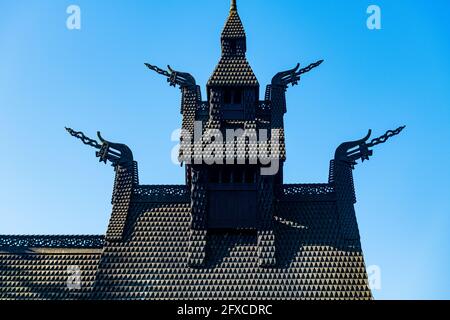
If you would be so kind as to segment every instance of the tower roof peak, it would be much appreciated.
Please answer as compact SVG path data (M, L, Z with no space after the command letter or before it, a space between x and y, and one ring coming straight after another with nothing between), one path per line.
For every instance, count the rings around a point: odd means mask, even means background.
M232 0L229 15L227 19L221 36L222 50L222 56L217 66L208 82L208 86L226 86L259 87L258 81L251 67L246 58L246 36L245 31L237 10L236 0Z
M245 31L241 20L238 13L237 8L236 0L232 0L229 15L226 21L224 28L222 32L222 38L245 38Z

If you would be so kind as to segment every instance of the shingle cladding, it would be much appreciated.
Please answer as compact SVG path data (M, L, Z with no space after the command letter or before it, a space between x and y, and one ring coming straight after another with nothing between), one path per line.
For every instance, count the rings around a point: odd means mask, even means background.
M259 268L258 263L256 234L242 231L227 233L209 233L206 250L207 258L205 268L189 268L190 208L189 203L155 203L133 202L130 213L134 216L128 237L122 242L107 242L103 250L92 248L38 248L30 249L7 247L0 248L0 299L148 299L152 300L179 299L338 299L372 299L359 241L348 242L341 239L339 235L335 201L324 195L322 199L294 201L279 201L275 217L275 234L277 253L277 266L273 268ZM81 271L81 290L71 290L66 286L70 276L68 268L78 266Z
M58 236L10 237L0 237L0 300L72 300L87 299L91 297L97 269L102 252L104 237L62 237ZM79 279L79 288L76 284ZM77 272L80 277L76 279Z
M132 209L136 217L134 228L126 242L107 245L101 261L94 292L95 299L285 299L315 299L319 298L340 299L370 299L371 297L359 241L351 243L339 240L339 234L335 202L325 201L311 202L281 202L278 206L275 225L275 235L278 260L276 268L259 268L258 263L256 234L242 231L217 233L211 232L207 236L206 265L199 269L189 267L190 211L190 204L135 204Z
M206 264L203 268L189 268L190 225L191 219L189 203L157 203L133 202L130 209L131 219L126 239L121 242L107 242L103 250L92 248L48 248L28 249L0 248L0 299L149 299L153 300L188 299L371 299L363 257L359 241L343 241L339 235L335 200L328 195L296 200L283 200L278 203L275 218L275 231L277 263L275 268L259 268L258 263L256 234L244 231L226 232L209 232L207 237ZM81 267L81 290L70 290L67 285L70 275L67 269L73 266Z
M222 38L245 38L246 36L244 28L242 22L238 13L237 10L230 10L230 11L229 15L222 32Z
M252 69L245 56L222 56L211 77L208 82L208 86L259 86L258 81Z
M223 49L222 56L217 66L208 82L207 86L259 86L258 81L252 69L245 56L245 48L246 36L242 22L237 11L238 10L231 10L222 32L222 41ZM230 40L239 40L242 42L241 47L237 49L239 53L233 54L229 54L227 46L228 46Z

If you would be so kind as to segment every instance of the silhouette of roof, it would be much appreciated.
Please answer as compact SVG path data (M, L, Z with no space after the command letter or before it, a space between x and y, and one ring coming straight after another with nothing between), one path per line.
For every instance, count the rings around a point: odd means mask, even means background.
M238 13L236 5L232 3L230 12L221 35L222 42L222 56L220 60L208 82L207 86L260 86L254 73L245 56L246 44L245 46L246 36L243 25ZM243 42L240 51L238 52L231 53L226 46L229 42L238 39Z
M136 217L132 230L126 243L109 244L105 249L97 279L97 290L94 296L102 299L123 298L172 299L239 299L264 298L268 299L285 298L367 298L371 297L359 241L344 243L339 241L334 201L321 201L316 202L287 202L280 205L276 218L275 234L278 242L276 247L280 258L278 267L263 271L258 265L256 234L239 231L228 233L211 233L208 237L207 246L208 262L204 268L194 269L188 266L188 257L190 233L190 211L189 204L135 204L132 209ZM111 283L119 281L119 285L111 287Z
M183 195L175 196L167 202L156 202L155 198L142 196L131 203L129 220L126 227L125 238L122 242L106 242L103 249L90 245L68 248L50 245L34 248L24 248L0 247L0 299L212 299L265 299L292 298L296 299L341 298L371 299L359 240L340 240L337 219L335 193L329 185L286 186L285 196L279 203L275 218L276 253L278 257L277 267L262 270L258 265L256 234L244 231L222 233L218 231L209 233L206 249L208 256L207 265L202 269L190 268L188 264L189 240L191 236L190 219L190 206ZM67 288L68 270L72 266L79 266L82 277L81 290L71 290Z

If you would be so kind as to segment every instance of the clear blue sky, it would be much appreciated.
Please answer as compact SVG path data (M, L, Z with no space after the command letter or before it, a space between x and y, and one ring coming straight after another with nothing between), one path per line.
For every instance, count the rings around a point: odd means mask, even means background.
M288 156L286 175L288 182L326 182L329 162L340 142L363 137L370 127L378 135L405 123L408 127L401 136L376 149L372 160L356 167L355 179L358 201L356 208L367 265L380 265L382 272L382 290L373 293L377 299L450 299L450 142L450 31L448 27L449 1L325 0L318 1L280 0L274 1L240 0L238 6L248 37L248 58L262 86L266 85L276 72L289 68L300 62L304 65L319 59L326 59L321 67L304 77L300 86L288 90L287 134ZM10 1L1 0L0 9L0 234L105 234L111 210L110 201L114 175L111 167L98 164L93 151L65 134L64 126L70 126L93 136L100 129L105 138L130 145L139 163L141 184L183 184L183 170L170 161L172 131L180 126L180 93L143 66L147 62L191 72L203 87L214 68L220 54L219 36L229 9L229 0L103 1L72 0ZM366 10L369 4L378 4L382 11L382 30L372 32L366 28ZM72 3L81 7L81 31L69 31L66 27L66 9Z

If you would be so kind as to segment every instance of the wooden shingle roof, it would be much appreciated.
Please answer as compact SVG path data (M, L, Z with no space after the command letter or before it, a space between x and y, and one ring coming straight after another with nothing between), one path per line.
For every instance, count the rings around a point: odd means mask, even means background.
M336 205L332 187L322 186L299 186L295 189L297 196L287 192L285 197L281 198L275 216L275 229L277 266L273 268L261 268L258 264L258 246L255 234L240 231L225 233L210 232L206 249L208 258L206 267L198 269L189 267L188 260L191 215L189 203L180 195L180 201L163 203L147 202L142 196L131 203L127 237L121 242L106 242L102 250L95 246L68 248L16 248L9 246L0 248L0 299L204 299L372 299L359 240L343 240L340 235ZM67 269L72 266L78 266L81 271L81 290L71 290L66 286L70 276Z
M222 38L245 38L246 36L244 28L242 22L238 13L237 10L230 10L230 13L225 24L224 28L222 32Z
M223 56L220 60L207 84L209 86L259 86L258 81L254 73L245 56Z

